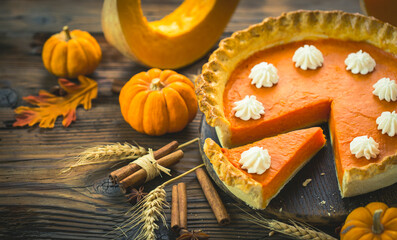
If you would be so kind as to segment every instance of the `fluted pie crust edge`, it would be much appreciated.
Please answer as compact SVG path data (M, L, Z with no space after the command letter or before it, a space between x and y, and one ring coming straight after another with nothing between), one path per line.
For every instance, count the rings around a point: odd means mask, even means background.
M226 119L223 108L223 95L227 81L235 68L240 62L256 52L279 45L302 40L312 40L328 38L332 38L341 40L364 41L393 54L397 54L397 29L389 24L380 21L371 17L339 11L302 11L289 12L275 18L267 18L261 23L253 25L246 29L233 33L231 37L221 40L218 49L213 52L208 61L202 68L202 73L195 79L195 87L200 109L205 115L207 123L215 128L222 147L231 147L231 131L230 122ZM339 186L342 197L350 197L379 189L391 185L396 182L397 166L397 147L396 154L383 158L380 162L370 164L360 168L353 167L343 173L343 182Z

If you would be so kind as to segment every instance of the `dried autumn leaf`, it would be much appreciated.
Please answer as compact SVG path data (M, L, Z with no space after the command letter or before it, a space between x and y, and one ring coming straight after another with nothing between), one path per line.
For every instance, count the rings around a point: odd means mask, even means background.
M21 106L15 109L16 117L16 121L13 125L14 127L27 125L32 126L38 123L40 128L53 128L57 117L61 115L63 116L62 126L68 127L72 122L76 120L76 109L81 103L86 110L91 109L91 100L97 97L97 83L93 80L84 76L79 76L78 79L81 84L78 85L66 79L59 79L58 82L61 88L67 92L67 96L57 96L41 89L38 96L29 96L22 98L28 102L39 107L31 107Z

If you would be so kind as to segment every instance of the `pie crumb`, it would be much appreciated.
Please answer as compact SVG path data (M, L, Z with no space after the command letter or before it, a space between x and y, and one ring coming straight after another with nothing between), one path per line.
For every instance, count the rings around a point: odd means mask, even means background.
M323 172L319 175L324 176L326 174Z
M332 215L328 212L327 211L328 216L330 216Z
M326 203L326 201L324 200L320 202L320 204L325 205Z
M312 180L313 179L309 178L305 180L302 185L304 187L306 187Z

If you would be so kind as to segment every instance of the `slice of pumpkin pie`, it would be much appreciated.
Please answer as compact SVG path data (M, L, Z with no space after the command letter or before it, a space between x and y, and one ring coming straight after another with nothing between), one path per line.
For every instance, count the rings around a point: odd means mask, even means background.
M264 209L269 203L292 177L325 145L326 140L321 128L316 127L294 131L265 139L246 145L230 149L222 148L210 138L205 139L204 151L211 162L215 171L221 180L232 193L252 207L258 209Z

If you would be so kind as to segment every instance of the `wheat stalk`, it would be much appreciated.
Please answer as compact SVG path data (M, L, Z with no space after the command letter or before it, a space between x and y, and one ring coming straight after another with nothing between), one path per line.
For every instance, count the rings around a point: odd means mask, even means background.
M119 230L128 238L128 237L125 233L140 225L136 231L134 239L141 240L145 239L150 240L155 240L156 236L154 231L158 229L159 227L156 222L159 220L162 220L163 225L167 226L164 214L164 207L168 207L168 204L166 200L166 193L164 189L165 186L190 173L194 171L199 168L204 166L204 164L195 167L167 181L160 185L150 192L136 205L129 210L126 214L129 215L128 219L123 222L120 227L115 228Z
M75 168L85 166L106 163L115 162L115 166L116 165L125 160L134 160L148 153L146 149L138 145L136 146L130 144L126 142L124 144L118 143L105 145L101 145L86 149L76 157L75 156L76 161L73 165L69 166L61 171L61 174L66 173L70 171ZM199 138L195 138L179 146L178 149L185 147L199 140Z
M81 153L75 158L76 162L72 165L64 169L61 173L65 173L68 172L74 168L84 166L105 163L113 162L118 163L125 160L133 160L138 158L146 154L147 154L147 150L139 145L137 146L132 145L127 142L123 144L119 143L104 145L97 146L87 149Z
M162 184L160 186L151 191L148 195L143 198L138 204L129 210L126 214L130 214L128 219L124 222L122 227L118 228L120 230L124 233L129 231L135 227L141 224L134 239L138 240L142 239L154 240L156 236L154 231L158 229L159 227L156 222L161 219L164 226L166 223L163 210L163 207L168 206L166 199L166 193Z
M278 232L296 239L311 240L337 240L337 239L325 233L315 229L314 228L304 224L291 221L293 225L288 224L272 219L268 219L258 213L255 215L251 214L239 207L242 211L247 214L242 218L262 227L266 228L270 230Z

